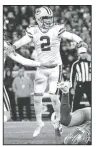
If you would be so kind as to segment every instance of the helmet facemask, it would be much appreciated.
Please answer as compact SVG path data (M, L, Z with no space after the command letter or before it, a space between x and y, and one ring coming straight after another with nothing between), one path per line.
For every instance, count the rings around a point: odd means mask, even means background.
M43 23L43 28L46 29L50 29L53 25L53 17L49 17L45 16L46 17L42 17Z
M41 18L37 21L37 22L40 28L42 29L49 30L53 25L53 17L50 17L46 16Z

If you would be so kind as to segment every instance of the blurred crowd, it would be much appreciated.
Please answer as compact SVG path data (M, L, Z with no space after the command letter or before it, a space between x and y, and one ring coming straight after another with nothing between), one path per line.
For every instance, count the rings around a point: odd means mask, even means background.
M60 5L62 6L48 6L53 10L54 14L54 22L63 23L65 24L67 30L74 33L78 35L88 44L89 48L88 51L90 55L91 53L91 6L86 6L80 5L70 6L64 5L66 6ZM27 27L27 26L36 24L35 17L34 18L35 8L40 7L38 6L30 6L32 5L26 6L19 6L21 5L15 6L7 6L7 5L3 7L3 11L4 21L6 21L9 34L10 41L12 44L19 39L24 35L25 35L25 30ZM67 71L67 73L68 73L70 69L70 65L77 59L76 49L73 49L77 46L76 45L74 42L64 41L65 40L61 41L61 54L65 72ZM27 58L33 59L33 58L32 54L34 50L34 46L31 42L31 44L28 44L20 48L20 49L18 52L23 56ZM20 68L20 64L17 63L8 58L5 65L5 68L9 68L12 70L17 70ZM33 68L26 67L26 69L30 69L32 70ZM69 50L72 49L74 50Z

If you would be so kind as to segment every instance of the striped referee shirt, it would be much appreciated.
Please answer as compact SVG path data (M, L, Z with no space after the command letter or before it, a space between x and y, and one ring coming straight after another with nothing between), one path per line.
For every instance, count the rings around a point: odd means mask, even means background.
M71 69L70 80L72 84L73 87L75 81L78 82L82 82L82 83L86 82L91 81L91 62L86 60L79 60L75 61L72 65Z

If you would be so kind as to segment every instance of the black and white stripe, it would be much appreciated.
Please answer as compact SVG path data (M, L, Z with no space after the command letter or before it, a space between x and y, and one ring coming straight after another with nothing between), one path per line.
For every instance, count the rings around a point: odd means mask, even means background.
M91 62L87 61L83 61L77 60L78 61L74 62L71 68L70 80L73 84L76 77L76 81L79 82L84 82L91 81L90 76L91 72L90 68L91 66Z
M65 28L61 28L59 31L58 36L62 35L66 30Z
M28 28L26 30L26 34L31 38L33 39L33 36Z
M5 88L5 86L3 86L3 98L4 108L4 112L9 111L10 111L10 102L9 97Z
M43 6L43 8L45 8L48 14L51 15L52 15L52 11L49 7Z
M65 26L66 25L62 24L60 26L59 24L58 36L62 35L66 30Z

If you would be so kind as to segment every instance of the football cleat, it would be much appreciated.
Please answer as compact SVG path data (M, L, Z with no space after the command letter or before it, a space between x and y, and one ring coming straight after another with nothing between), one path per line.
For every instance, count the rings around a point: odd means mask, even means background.
M36 129L33 134L33 137L35 137L39 135L41 131L41 129L44 127L44 123L43 122L40 124L39 125Z
M64 144L67 145L87 145L90 139L90 135L89 131L88 131L82 127L77 127L74 131L64 138Z

